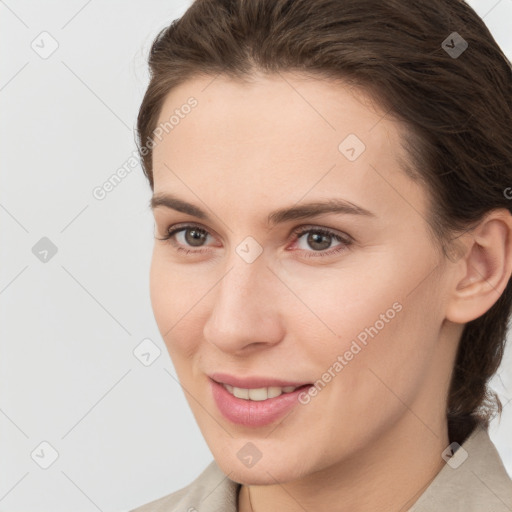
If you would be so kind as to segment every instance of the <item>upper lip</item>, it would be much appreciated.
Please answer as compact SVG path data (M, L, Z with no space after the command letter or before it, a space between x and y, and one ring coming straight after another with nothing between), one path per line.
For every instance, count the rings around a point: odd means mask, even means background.
M256 376L242 377L233 376L228 374L220 373L214 373L209 375L210 378L218 383L225 384L239 388L249 389L253 389L269 387L285 387L289 386L298 387L311 383L294 381L288 381L272 378Z

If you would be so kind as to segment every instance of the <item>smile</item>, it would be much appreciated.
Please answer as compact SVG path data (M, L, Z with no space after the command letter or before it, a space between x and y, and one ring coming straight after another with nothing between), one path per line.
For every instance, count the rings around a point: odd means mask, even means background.
M242 388L236 387L226 384L222 384L229 393L237 398L254 401L262 401L271 398L275 398L285 393L289 393L294 391L301 386L293 387L295 386L278 387L274 386L270 387L254 388Z
M210 379L210 386L213 400L222 416L232 423L248 427L261 427L276 422L299 404L298 396L311 386L311 384L281 386L251 387L239 387Z

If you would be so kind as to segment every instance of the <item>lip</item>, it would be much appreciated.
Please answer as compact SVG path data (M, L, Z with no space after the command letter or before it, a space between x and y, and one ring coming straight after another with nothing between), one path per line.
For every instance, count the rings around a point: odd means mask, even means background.
M277 397L271 398L261 401L254 401L237 398L227 391L223 385L210 378L209 380L212 392L213 398L221 414L230 422L248 427L261 427L267 425L276 421L298 404L298 396L313 384L307 384L303 385L294 391L289 393L284 393ZM263 387L269 387L266 385L261 385L257 384L256 386ZM244 379L245 387L248 379ZM266 382L270 382L267 378ZM280 382L273 380L272 382Z
M256 376L246 377L238 377L223 373L214 373L208 376L218 383L222 383L241 388L248 389L252 389L268 387L282 387L291 386L296 387L303 386L306 384L312 384L307 382L291 381L287 381L276 379Z

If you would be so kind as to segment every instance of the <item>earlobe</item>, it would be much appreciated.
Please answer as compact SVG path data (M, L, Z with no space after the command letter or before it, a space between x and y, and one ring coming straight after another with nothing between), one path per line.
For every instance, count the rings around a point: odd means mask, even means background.
M447 305L446 318L454 323L467 323L483 315L491 308L501 295L506 287L512 273L512 214L506 209L497 209L488 213L483 219L466 237L466 253L454 265L462 271L453 273L454 279Z

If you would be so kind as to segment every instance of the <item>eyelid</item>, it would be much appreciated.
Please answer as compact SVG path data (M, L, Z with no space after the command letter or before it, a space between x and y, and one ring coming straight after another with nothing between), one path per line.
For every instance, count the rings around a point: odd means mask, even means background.
M172 224L167 227L165 231L165 236L162 238L155 237L159 240L170 243L177 247L181 246L174 239L175 235L179 233L188 229L192 230L196 228L201 231L203 231L208 235L214 238L217 236L211 233L209 229L198 223L185 222L185 223ZM191 252L204 252L207 246L200 246L189 251Z
M290 235L302 234L308 230L328 231L335 235L339 236L347 241L355 241L355 239L349 234L327 226L316 224L304 224L293 229ZM182 222L184 223L170 224L165 231L166 236L171 229L172 226L174 232L182 230L186 228L198 228L213 236L209 228L206 227L199 223L193 222Z
M291 234L294 235L301 235L309 231L313 231L326 232L333 236L337 236L347 242L354 242L355 240L348 233L340 231L334 228L329 228L331 227L315 224L305 224L307 225L302 225L294 229Z

